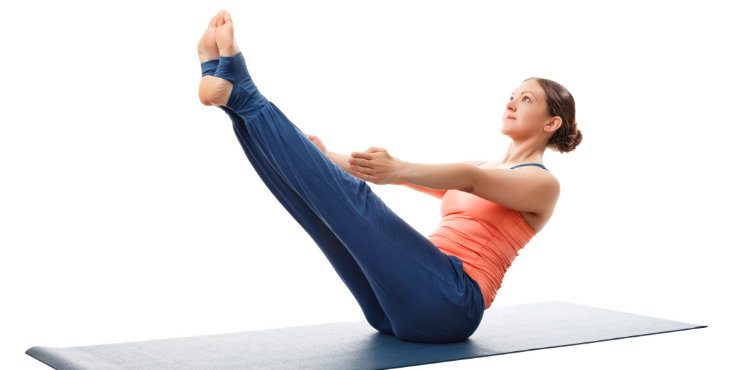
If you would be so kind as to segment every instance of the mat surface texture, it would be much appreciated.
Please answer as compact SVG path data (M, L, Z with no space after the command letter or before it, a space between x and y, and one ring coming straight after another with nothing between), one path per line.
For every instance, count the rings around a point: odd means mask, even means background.
M450 344L423 344L406 342L376 332L365 322L348 322L225 334L124 343L62 348L36 346L26 350L27 354L56 369L282 369L291 368L314 369L372 369L408 366L572 345L699 328L704 326L673 321L563 302L549 302L493 307L487 311L479 328L467 341Z

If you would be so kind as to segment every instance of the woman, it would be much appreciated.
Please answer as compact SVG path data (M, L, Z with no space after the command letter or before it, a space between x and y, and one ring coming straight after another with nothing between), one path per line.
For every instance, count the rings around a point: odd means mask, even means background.
M403 340L434 343L455 342L468 338L480 323L484 310L491 305L506 270L518 252L546 223L552 214L559 194L558 181L541 163L545 148L552 147L562 152L573 150L582 138L574 120L575 108L572 96L561 86L548 80L528 79L521 84L507 104L501 132L513 140L501 163L474 162L436 165L408 163L392 157L383 148L374 148L348 156L328 152L319 138L304 134L258 91L247 71L243 56L233 39L233 23L229 14L222 10L212 19L198 45L202 74L199 95L202 104L221 107L229 116L238 139L255 170L274 195L315 241L358 302L369 324L382 333L394 335ZM403 221L372 192L366 181L378 184L403 184L442 199L443 218L436 232L427 238Z

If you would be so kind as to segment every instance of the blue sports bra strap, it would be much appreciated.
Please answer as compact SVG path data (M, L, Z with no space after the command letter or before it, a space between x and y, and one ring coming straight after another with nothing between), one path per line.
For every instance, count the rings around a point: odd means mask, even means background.
M511 167L510 169L514 169L519 167L528 166L536 166L546 170L548 169L543 165L539 163L524 163L526 164L522 164Z

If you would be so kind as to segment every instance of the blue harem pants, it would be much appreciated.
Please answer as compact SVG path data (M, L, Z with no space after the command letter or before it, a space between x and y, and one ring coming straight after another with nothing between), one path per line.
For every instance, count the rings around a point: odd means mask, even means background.
M358 302L369 324L381 333L390 334L407 341L441 343L465 340L477 329L483 314L484 304L479 285L463 271L462 262L456 257L447 255L393 212L370 188L366 182L351 175L330 160L272 103L259 92L248 73L242 52L232 57L224 57L202 63L202 76L211 75L231 81L234 85L226 106L221 106L231 119L235 133L248 159L267 187L317 244Z

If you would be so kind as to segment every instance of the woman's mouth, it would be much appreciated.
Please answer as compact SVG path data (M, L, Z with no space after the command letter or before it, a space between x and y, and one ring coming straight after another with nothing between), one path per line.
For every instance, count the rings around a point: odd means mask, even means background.
M508 115L504 118L507 119L515 120L516 118L512 116Z

